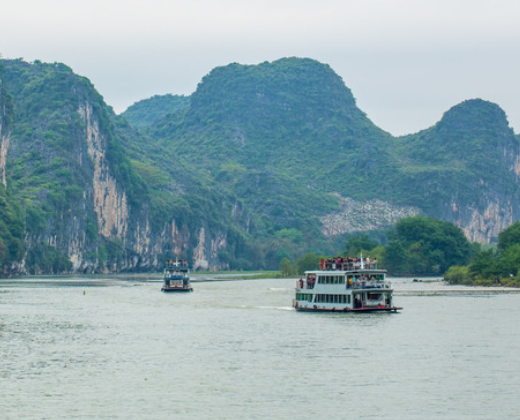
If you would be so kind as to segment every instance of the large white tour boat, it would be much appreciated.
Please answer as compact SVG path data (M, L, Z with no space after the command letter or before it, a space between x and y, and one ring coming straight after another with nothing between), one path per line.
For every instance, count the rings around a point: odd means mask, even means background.
M393 305L393 290L390 282L386 280L386 270L377 268L377 260L362 259L339 258L320 262L321 270L306 271L304 277L297 281L296 294L293 305L296 310L303 311L375 312L396 312L402 308Z
M190 271L187 260L170 259L166 261L163 276L163 285L160 291L167 292L192 292L193 290L191 286L189 274Z

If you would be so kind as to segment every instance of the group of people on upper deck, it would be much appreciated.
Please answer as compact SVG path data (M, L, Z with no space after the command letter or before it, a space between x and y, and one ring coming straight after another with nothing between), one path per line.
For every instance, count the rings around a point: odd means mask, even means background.
M344 257L334 257L336 258L322 259L320 261L320 270L338 270L342 271L362 268L369 269L377 269L378 259L370 259L370 257L363 258L363 257L356 258Z
M188 260L184 259L167 259L166 262L166 266L171 267L188 267Z

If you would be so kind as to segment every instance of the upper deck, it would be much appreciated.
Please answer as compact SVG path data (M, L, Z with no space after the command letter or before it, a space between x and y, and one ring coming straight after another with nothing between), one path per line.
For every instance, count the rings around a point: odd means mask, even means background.
M168 259L170 260L166 260L165 269L165 270L170 271L177 271L188 272L189 270L188 260L180 260Z
M304 277L299 280L297 285L299 289L313 289L326 290L365 289L391 289L391 283L386 280L386 270L377 267L377 262L371 264L370 262L351 262L334 264L333 269L306 271Z

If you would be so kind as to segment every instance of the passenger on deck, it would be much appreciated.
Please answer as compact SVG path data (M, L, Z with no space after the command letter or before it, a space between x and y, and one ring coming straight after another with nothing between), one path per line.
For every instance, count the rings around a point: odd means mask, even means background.
M377 285L376 280L374 275L373 274L370 278L370 287L376 287Z
M368 280L366 276L364 275L363 274L362 281L362 286L363 288L367 287L367 280Z

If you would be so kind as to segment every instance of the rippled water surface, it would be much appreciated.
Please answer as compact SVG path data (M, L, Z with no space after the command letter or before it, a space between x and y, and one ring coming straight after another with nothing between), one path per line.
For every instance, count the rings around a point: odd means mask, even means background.
M302 313L291 310L294 280L259 280L193 283L195 292L188 294L161 294L160 283L121 279L48 278L0 282L0 420L61 419L322 419L347 418L370 419L473 419L520 418L520 294L501 290L448 287L439 282L414 283L410 280L394 279L395 303L405 309L398 314L328 314Z

